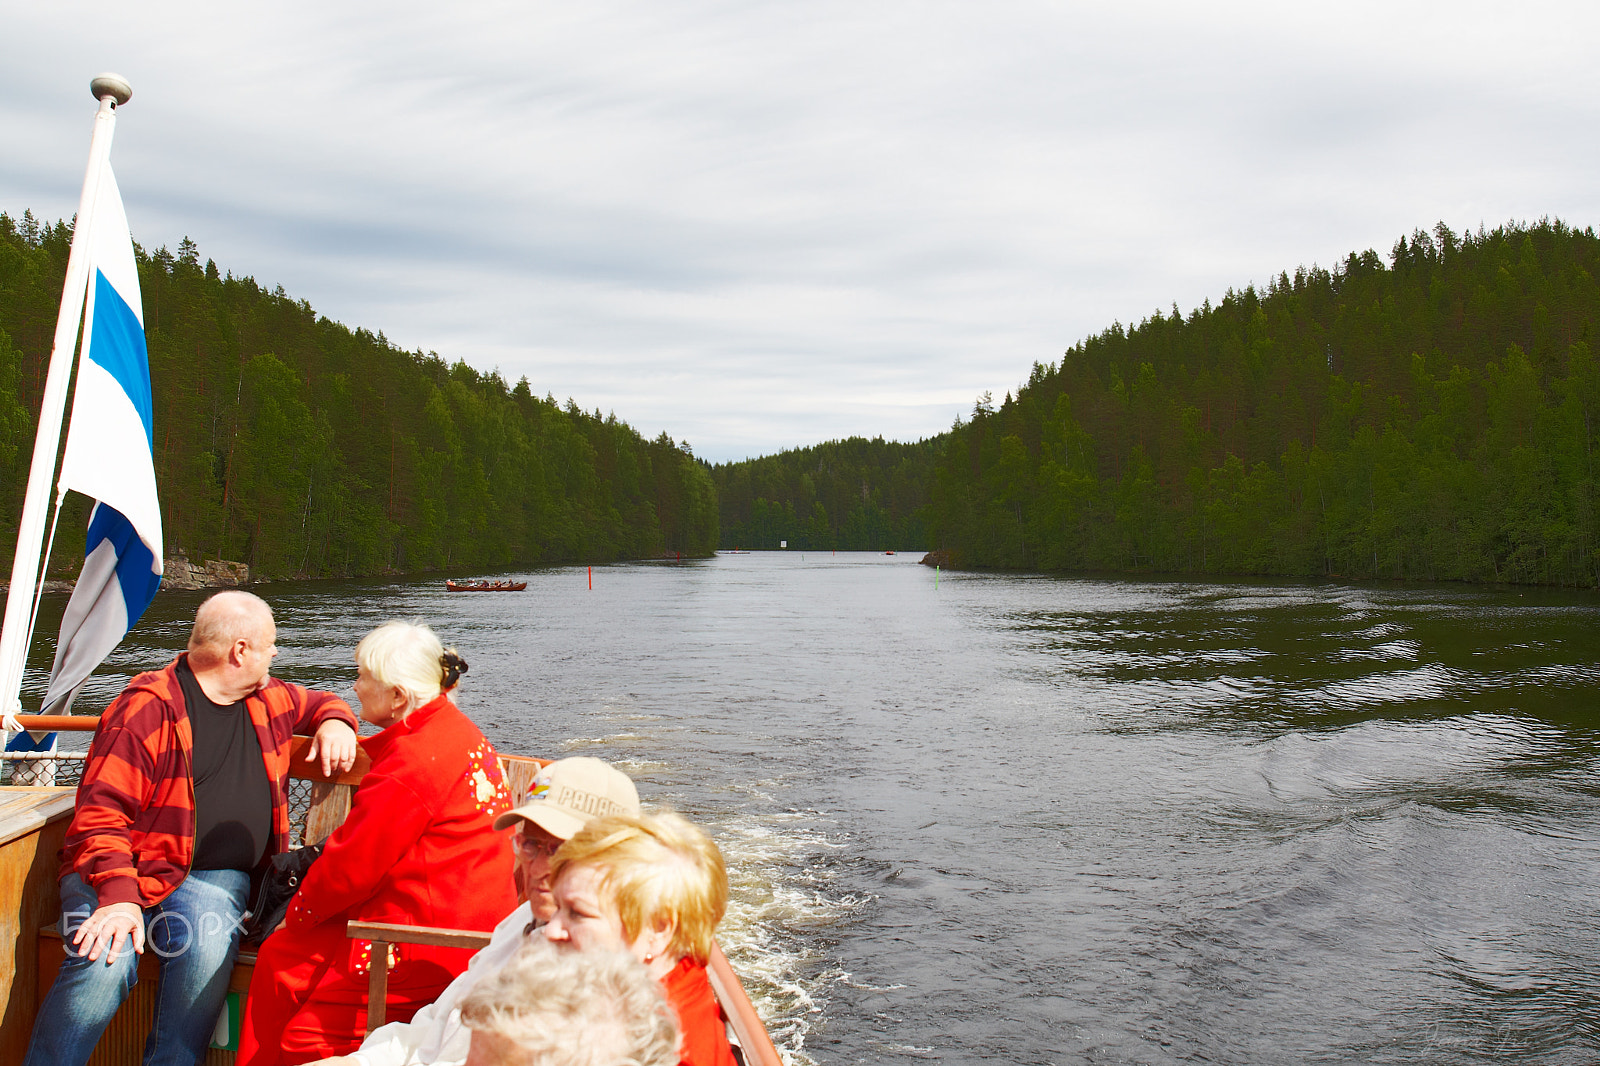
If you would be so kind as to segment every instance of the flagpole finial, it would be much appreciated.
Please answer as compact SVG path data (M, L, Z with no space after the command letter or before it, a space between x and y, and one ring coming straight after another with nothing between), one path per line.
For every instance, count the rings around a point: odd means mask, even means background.
M99 75L92 79L90 88L95 100L102 100L108 97L112 98L117 106L125 105L132 96L132 88L126 80L118 74L108 72Z

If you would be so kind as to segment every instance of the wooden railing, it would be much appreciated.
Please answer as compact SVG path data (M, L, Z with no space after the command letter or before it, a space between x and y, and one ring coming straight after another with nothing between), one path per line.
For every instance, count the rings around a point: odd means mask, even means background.
M27 731L46 732L73 731L92 731L98 727L99 716L61 715L16 715L16 719Z

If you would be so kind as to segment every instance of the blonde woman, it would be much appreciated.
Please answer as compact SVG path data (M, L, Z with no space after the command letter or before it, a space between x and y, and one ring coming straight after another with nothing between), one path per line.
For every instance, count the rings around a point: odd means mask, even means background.
M724 862L716 845L698 828L675 814L605 818L590 823L559 848L550 864L555 910L543 932L556 946L577 950L624 951L632 955L661 986L676 1013L682 1036L680 1059L685 1066L732 1066L735 1062L706 968L716 928L727 909L728 883Z
M286 920L260 949L240 1042L238 1066L298 1064L355 1050L364 1036L367 976L371 965L389 966L387 1013L392 1020L407 1020L467 967L469 950L402 945L392 949L388 958L372 959L370 943L346 938L348 919L491 930L517 903L512 880L512 858L492 822L511 805L493 748L448 696L467 665L426 626L394 620L364 637L355 653L362 718L382 731L360 742L372 761L344 823L331 835L290 906Z

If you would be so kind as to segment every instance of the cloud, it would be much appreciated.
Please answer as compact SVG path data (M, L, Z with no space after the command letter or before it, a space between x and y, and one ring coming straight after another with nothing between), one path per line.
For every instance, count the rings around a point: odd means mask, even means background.
M1176 303L1185 308L1303 263L1332 260L1442 219L1459 228L1552 214L1582 226L1596 220L1595 71L1585 48L1600 16L1580 4L1356 4L1312 10L1293 5L1207 4L600 2L582 5L291 3L257 11L161 2L113 12L83 4L38 5L6 16L14 47L0 68L0 209L66 216L75 205L92 109L85 83L99 69L119 69L136 89L119 122L115 160L137 237L152 247L191 235L218 264L309 300L321 313L472 364L691 443L708 458L734 458L856 433L912 439L940 432L986 388L1000 395L1083 336Z

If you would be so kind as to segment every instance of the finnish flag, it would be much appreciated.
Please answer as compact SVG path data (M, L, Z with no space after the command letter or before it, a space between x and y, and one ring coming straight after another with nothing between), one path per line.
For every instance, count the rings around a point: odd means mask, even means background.
M40 714L65 713L82 684L138 620L159 589L164 558L161 520L153 464L153 405L136 262L123 204L108 160L104 165L90 218L89 269L84 338L58 488L76 490L96 500L89 522L84 565L63 617L53 668Z

